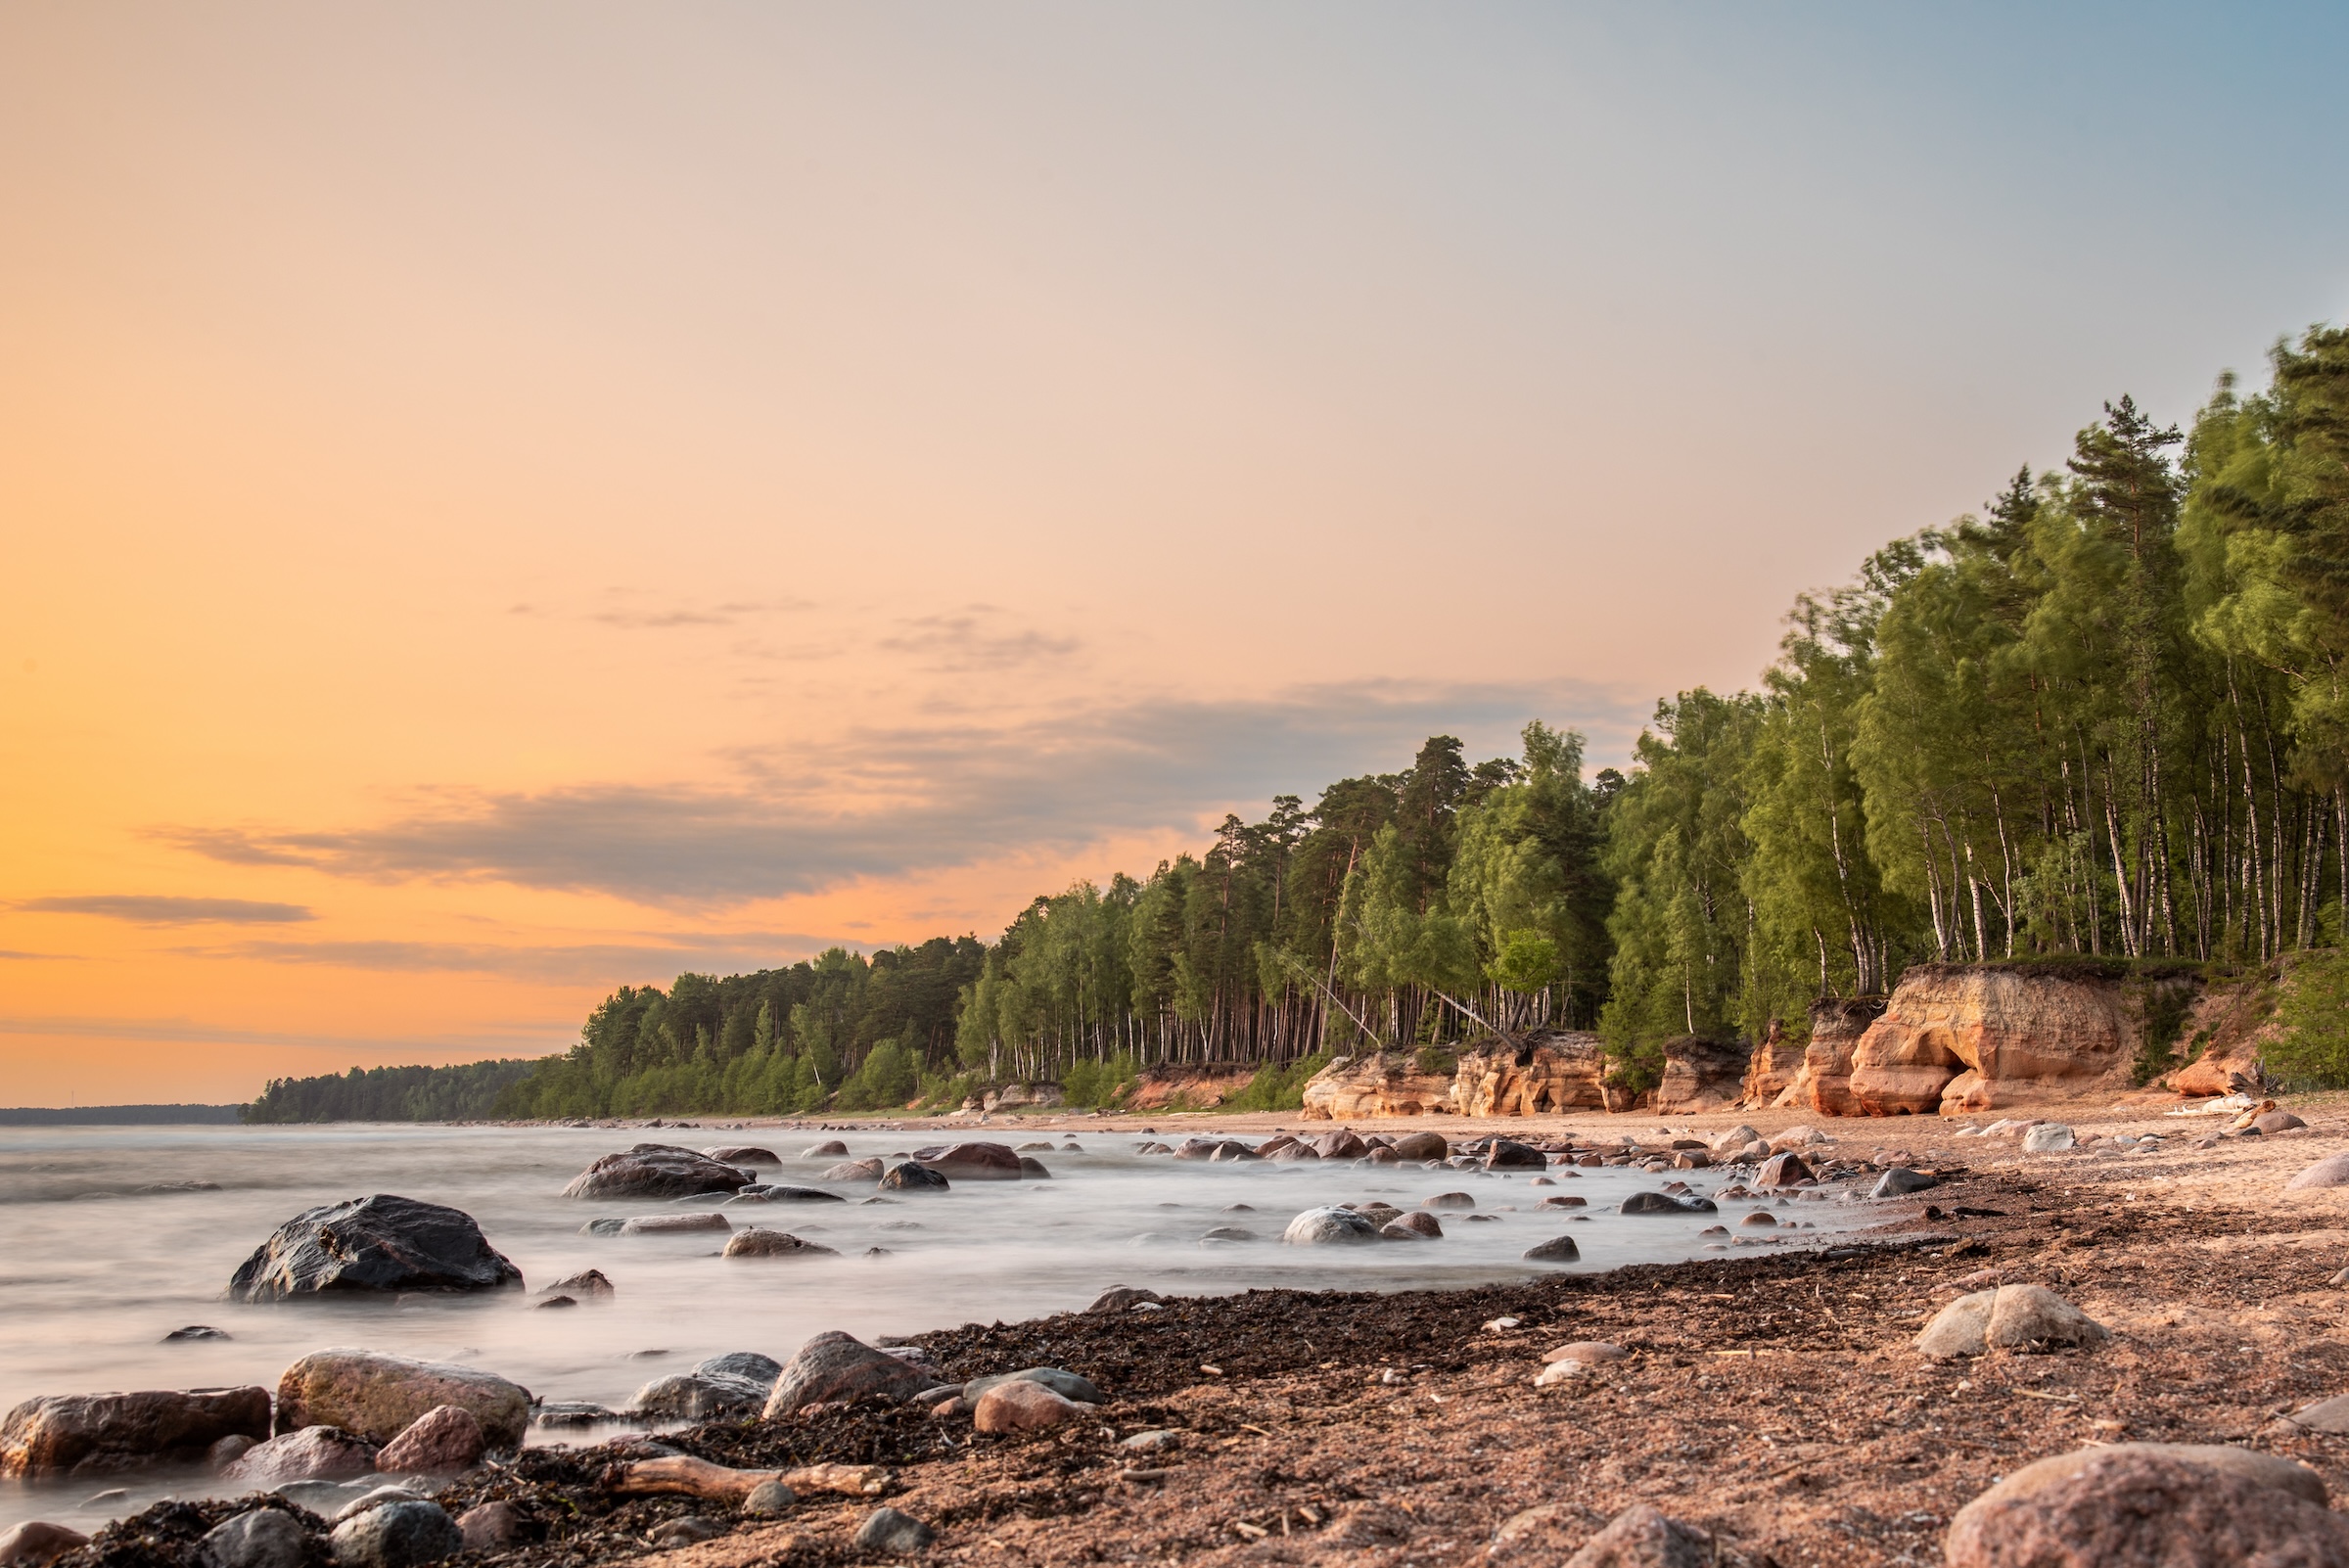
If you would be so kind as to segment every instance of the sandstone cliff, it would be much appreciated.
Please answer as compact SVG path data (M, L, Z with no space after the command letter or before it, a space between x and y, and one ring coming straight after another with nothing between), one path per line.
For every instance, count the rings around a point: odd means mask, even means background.
M1823 999L1811 1004L1811 1036L1795 1078L1772 1104L1779 1106L1799 1106L1823 1115L1841 1116L1860 1113L1850 1089L1854 1051L1865 1032L1887 1008L1884 997L1866 997L1848 1000Z
M1525 1116L1572 1110L1629 1109L1632 1096L1607 1089L1602 1081L1606 1071L1603 1041L1595 1035L1570 1031L1544 1031L1520 1041L1493 1040L1460 1056L1453 1102L1467 1116Z
M1791 1088L1806 1059L1807 1046L1804 1042L1788 1040L1777 1022L1773 1019L1761 1042L1752 1051L1740 1088L1739 1101L1748 1106L1765 1107L1781 1102L1779 1098Z
M2200 984L2193 976L2147 976L2087 964L2059 967L2025 965L1918 965L1907 972L1879 1017L1853 1047L1849 1093L1859 1112L1872 1115L1979 1112L2043 1098L2130 1088L2149 1010L2182 1006Z
M1375 1052L1366 1055L1338 1057L1305 1084L1301 1116L1308 1120L1344 1120L1372 1117L1413 1116L1453 1111L1454 1078L1421 1072L1412 1053Z
M1752 1057L1758 1054L1741 1042L1710 1040L1695 1037L1684 1037L1665 1043L1665 1066L1651 1104L1662 1114L1687 1114L1722 1109L1739 1102Z

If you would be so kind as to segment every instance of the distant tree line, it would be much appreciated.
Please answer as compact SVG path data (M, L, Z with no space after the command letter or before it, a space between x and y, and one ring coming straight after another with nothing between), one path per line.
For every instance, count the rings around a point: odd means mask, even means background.
M345 1074L271 1080L258 1099L238 1109L239 1118L247 1124L306 1123L337 1121L447 1121L486 1119L496 1113L500 1094L523 1082L542 1064L535 1059L502 1059L440 1067L420 1066L352 1068Z
M1982 513L1886 544L1845 587L1799 597L1762 690L1724 697L1696 688L1660 704L1627 773L1585 776L1583 736L1532 722L1517 755L1470 764L1454 737L1432 736L1405 771L1336 781L1312 804L1281 796L1260 823L1228 815L1204 853L1035 899L991 945L966 936L863 956L838 949L782 970L617 991L586 1022L579 1044L502 1089L501 1112L536 1116L855 1109L957 1098L981 1082L1062 1080L1079 1099L1105 1097L1153 1063L1255 1062L1288 1085L1327 1052L1405 1047L1432 1057L1470 1038L1552 1024L1598 1030L1627 1084L1651 1083L1665 1038L1800 1031L1812 999L1885 992L1910 962L2093 954L2124 959L2261 960L2340 941L2349 894L2349 333L2323 327L2276 349L2270 388L2246 396L2228 378L2188 431L2159 427L2124 396L2078 436L2061 470L2018 472Z

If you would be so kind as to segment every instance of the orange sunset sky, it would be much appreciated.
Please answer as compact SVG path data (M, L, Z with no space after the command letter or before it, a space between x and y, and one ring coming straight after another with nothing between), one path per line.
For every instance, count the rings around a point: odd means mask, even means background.
M1437 730L1493 756L1530 716L1585 729L1595 761L1620 762L1657 695L1755 680L1795 592L1843 578L1866 549L1977 505L2022 463L2052 464L2108 396L2187 419L2216 374L2349 301L2349 226L2337 92L2305 74L2340 58L2337 15L2230 30L2195 11L1594 6L0 5L0 1105L247 1099L271 1076L559 1050L612 987L1001 926L1035 894L1194 848L1223 812L1406 761Z

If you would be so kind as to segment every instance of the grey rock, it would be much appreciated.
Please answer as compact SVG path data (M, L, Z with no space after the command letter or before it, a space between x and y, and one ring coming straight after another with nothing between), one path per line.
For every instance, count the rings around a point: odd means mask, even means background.
M1103 1396L1097 1388L1082 1375L1060 1368L1037 1366L1004 1374L996 1374L970 1380L964 1384L962 1398L974 1406L987 1391L1001 1384L1017 1380L1040 1383L1068 1400L1096 1405L1103 1403Z
M163 1343L182 1342L228 1341L233 1337L225 1331L208 1325L188 1325L168 1332L162 1339Z
M752 1379L698 1370L658 1378L642 1386L631 1400L631 1408L639 1415L665 1420L697 1421L758 1412L763 1408L771 1388L771 1379L765 1384Z
M647 1533L646 1541L657 1548L671 1549L710 1540L725 1533L725 1527L713 1519L700 1515L686 1515L660 1523Z
M1421 1207L1432 1210L1472 1210L1477 1207L1475 1198L1470 1193L1455 1191L1436 1194L1422 1200Z
M829 1181L851 1182L855 1181L879 1181L884 1172L884 1162L876 1157L863 1160L844 1162L829 1167L822 1175L821 1179Z
M1579 1247L1572 1237L1561 1236L1542 1242L1529 1249L1522 1255L1526 1260L1550 1263L1568 1263L1580 1261Z
M879 1186L884 1190L916 1192L944 1191L950 1188L950 1180L944 1175L912 1161L906 1161L890 1168L880 1180Z
M1546 1155L1527 1144L1508 1139L1497 1137L1489 1141L1482 1160L1486 1169L1496 1170L1514 1169L1545 1170L1548 1162Z
M1211 1228L1202 1234L1201 1241L1227 1243L1254 1241L1259 1239L1255 1232L1239 1226L1224 1225Z
M781 1167L782 1161L773 1151L758 1146L715 1146L702 1151L707 1157L719 1163L739 1167L768 1166Z
M308 1535L291 1513L277 1507L259 1507L235 1515L212 1528L198 1543L196 1555L205 1568L303 1568L308 1552Z
M1326 1207L1308 1210L1296 1216L1285 1228L1282 1239L1285 1243L1300 1245L1352 1244L1375 1242L1378 1238L1378 1225L1367 1216L1349 1209Z
M746 1495L740 1506L741 1515L750 1518L770 1518L782 1516L795 1506L798 1500L797 1494L781 1482L769 1480L757 1484Z
M1106 1290L1084 1310L1089 1313L1125 1312L1138 1304L1160 1304L1166 1299L1158 1293L1145 1288L1115 1285Z
M769 1390L782 1373L782 1362L762 1354L748 1352L733 1352L706 1359L691 1369L694 1373L731 1377L755 1382L763 1390Z
M1181 1447L1181 1437L1178 1432L1167 1429L1150 1429L1126 1437L1119 1442L1120 1449L1139 1453L1153 1453L1173 1450Z
M867 1550L898 1553L921 1551L936 1540L935 1532L925 1523L893 1507L884 1506L875 1509L864 1521L853 1537L856 1545Z
M1938 1178L1902 1167L1895 1167L1884 1172L1870 1190L1869 1197L1878 1199L1895 1197L1932 1188L1940 1183Z
M838 1255L838 1250L810 1242L781 1230L753 1225L733 1234L723 1248L723 1256L730 1258L801 1258Z
M307 1210L283 1224L237 1268L228 1286L231 1300L264 1302L324 1294L438 1291L461 1292L520 1289L524 1279L517 1266L489 1246L473 1218L458 1210L387 1193Z
M256 1445L221 1470L222 1480L243 1486L266 1486L289 1481L335 1479L369 1474L374 1470L379 1445L344 1429L328 1425L306 1426Z
M836 1139L825 1141L812 1145L802 1151L800 1158L806 1160L822 1158L844 1158L848 1156L849 1150L844 1142Z
M840 1194L816 1188L786 1185L755 1185L744 1189L725 1201L726 1206L743 1205L798 1203L847 1203L847 1199Z
M423 1499L390 1502L337 1525L329 1538L334 1558L351 1568L411 1568L441 1560L464 1548L463 1536L455 1521L436 1502Z
M2021 1146L2025 1152L2056 1152L2071 1149L2076 1141L2073 1129L2066 1124L2043 1122L2028 1129L2023 1135Z
M2319 1161L2300 1172L2285 1183L2285 1190L2299 1190L2320 1189L2349 1185L2349 1152L2343 1152Z

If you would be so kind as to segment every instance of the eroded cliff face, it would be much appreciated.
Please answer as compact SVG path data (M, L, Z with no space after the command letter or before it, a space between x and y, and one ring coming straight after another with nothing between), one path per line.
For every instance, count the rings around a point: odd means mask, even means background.
M1885 998L1869 997L1848 1000L1830 999L1814 1002L1811 1008L1811 1037L1794 1079L1772 1104L1806 1108L1822 1115L1839 1116L1862 1114L1850 1091L1854 1052L1861 1038L1886 1008Z
M1739 1101L1745 1105L1762 1107L1795 1102L1781 1099L1793 1085L1806 1059L1807 1044L1787 1039L1774 1019L1761 1043L1753 1049L1740 1087Z
M1711 1040L1695 1037L1682 1037L1664 1045L1665 1065L1652 1107L1661 1114L1684 1114L1720 1110L1739 1102L1752 1058L1760 1054L1740 1042Z
M1666 1042L1661 1086L1638 1094L1606 1084L1605 1043L1596 1035L1572 1031L1544 1031L1523 1038L1489 1039L1460 1053L1455 1074L1448 1079L1419 1072L1412 1054L1385 1052L1337 1059L1305 1085L1303 1115L1308 1119L1345 1119L1453 1113L1476 1117L1524 1117L1574 1111L1649 1109L1668 1114L1721 1109L1736 1103L1749 1055L1743 1044L1687 1038Z
M1575 1110L1629 1109L1632 1096L1606 1088L1603 1080L1606 1070L1603 1041L1595 1035L1570 1031L1546 1031L1519 1042L1497 1040L1460 1056L1454 1090L1454 1105L1470 1116L1524 1116Z
M2080 1092L2112 1080L2125 1088L2138 1029L2124 1004L2121 986L2111 980L2061 976L2021 968L1923 965L1906 973L1882 1013L1853 1048L1849 1094L1861 1114L1881 1115L1975 1112L2009 1106L2025 1099Z
M1419 1071L1414 1055L1399 1052L1376 1052L1365 1055L1338 1057L1308 1082L1303 1090L1303 1119L1333 1120L1422 1115L1454 1111L1455 1078Z

